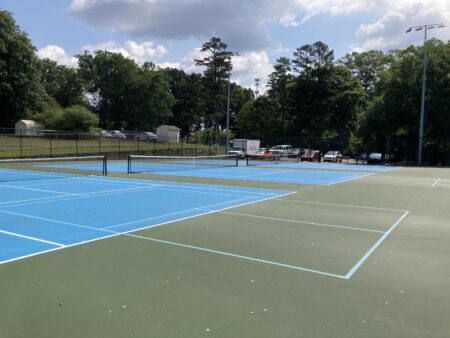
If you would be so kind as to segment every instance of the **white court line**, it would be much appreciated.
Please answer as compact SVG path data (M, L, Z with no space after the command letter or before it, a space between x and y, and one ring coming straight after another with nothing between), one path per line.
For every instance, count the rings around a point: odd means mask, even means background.
M119 227L127 225L139 223L155 219L162 218L169 216L176 215L181 213L192 212L190 211L200 210L212 212L218 212L215 210L205 210L205 208L224 204L247 200L253 198L250 196L247 197L238 199L224 202L216 203L208 205L202 207L198 207L184 210L166 214L148 218L138 220L125 223L118 224L102 228L103 229L110 229Z
M27 239L34 241L40 242L57 246L63 248L61 247L65 247L65 245L58 243L45 240L33 237L10 232L4 230L0 230L0 234L1 233L9 235L16 237Z
M119 189L100 191L98 191L87 193L70 194L70 196L59 196L47 197L31 199L18 200L5 202L0 202L0 207L7 204L13 204L12 207L31 205L35 204L52 202L55 201L64 201L95 197L102 196L110 196L122 193L124 191L136 190L152 188L156 188L159 186L152 186L148 185L150 186L139 188Z
M209 191L219 191L237 193L251 192L253 194L265 196L274 195L271 193L266 193L259 191L252 191L253 190L269 190L267 189L251 188L214 185L200 183L196 183L192 184L183 181L181 185L168 184L173 182L167 181L162 181L158 180L153 182L162 182L161 186L166 187L172 188L192 190ZM151 182L151 180L148 181L140 179L129 178L120 180L116 178L110 181L115 183L130 184L142 184L145 182ZM94 181L107 184L105 180L82 178L76 177L75 179L79 180ZM222 189L225 187L231 188L233 189ZM206 187L196 187L204 185ZM211 187L218 187L216 188L209 188ZM274 191L274 189L268 189Z
M272 183L297 184L312 185L321 185L326 186L338 183L344 182L345 180L340 181L332 183L327 183L327 181L321 180L311 180L303 179L299 180L285 179L284 180L280 179L252 179L252 177L257 175L239 175L231 177L228 175L210 175L206 174L202 175L200 173L196 176L189 174L177 173L176 176L189 177L201 177L217 179L233 180L246 181L267 182ZM170 176L170 174L161 172L158 174ZM358 176L360 177L355 177L347 180L358 179L364 176ZM282 172L295 172L295 170L285 170ZM267 173L263 174L259 174L259 176L265 175L269 175L271 173ZM376 174L374 173L368 173L371 174Z
M411 211L405 211L403 215L386 231L384 235L379 238L375 243L366 253L349 271L345 276L346 279L350 279L352 276L359 268L369 257L386 238L403 220L410 212Z
M331 224L321 223L306 221L302 221L286 219L276 218L256 215L246 214L222 211L219 213L241 216L255 218L265 219L277 221L295 223L304 224L316 226L328 227L345 229L350 230L361 231L365 232L382 233L386 233L383 231L375 230L363 228L347 226L343 226Z
M1 169L0 171L3 172L17 174L22 175L37 176L48 177L52 179L59 178L66 178L67 176L68 175L64 175L58 176L54 174L59 174L56 172L53 174L45 174L44 175L45 171L41 171L25 170L27 171L7 170Z
M126 234L130 237L171 245L199 251L211 253L240 259L250 261L281 267L313 273L342 279L346 279L345 276L339 275L318 270L311 269L299 266L292 265L278 262L262 259L246 256L231 253L222 251L205 248L186 244L158 239L154 238L130 234Z
M5 202L0 202L0 207L4 205L17 203L32 202L38 201L42 201L59 200L59 199L64 200L64 196L56 196L52 197L46 197L29 199L17 200ZM27 204L17 204L17 206L24 205L29 205ZM14 206L16 206L15 204Z
M55 191L43 189L40 189L28 187L15 186L11 185L0 184L0 187L13 188L21 190L26 190L43 192L50 193L62 194L70 196L71 195L78 195L76 194L69 193L63 192Z
M172 185L152 185L151 184L142 187L132 188L118 189L106 191L98 191L94 192L77 194L73 194L73 196L65 196L44 198L37 200L29 202L25 199L23 204L21 201L16 201L15 204L8 205L5 207L15 207L20 206L40 204L53 202L55 199L57 202L62 201L66 201L79 199L86 198L98 197L103 196L111 196L119 194L124 191L130 191L142 189L155 188L164 188L168 187L173 191L183 191L198 192L208 194L218 195L223 196L238 196L236 197L248 196L249 193L258 194L251 190L251 188L248 190L244 189L246 188L233 190L221 189L190 189L189 187L186 189L176 189L180 187ZM266 193L259 195L266 196L273 196L273 194ZM219 193L215 191L226 192L228 193ZM0 207L3 205L0 203ZM277 194L276 196L281 196Z
M341 183L358 179L369 176L375 175L377 173L369 173L355 177L334 182L326 184L324 185L328 185L328 186Z
M368 209L385 211L404 212L408 210L397 209L387 208L376 207L357 205L342 204L326 203L320 202L304 201L298 200L284 199L280 198L273 201L287 202L318 205L324 205L342 207Z
M286 268L296 270L314 273L316 274L343 279L349 279L344 276L330 273L318 270L309 269L304 267L291 265L277 262L239 255L231 253L184 244L146 237L132 234L132 233L154 227L176 222L208 214L233 208L256 203L266 200L273 199L286 195L297 193L293 192L282 195L269 197L265 199L244 203L240 205L232 206L221 209L187 217L141 228L128 231L124 233L94 228L90 229L106 232L111 234L106 236L73 244L58 248L47 250L42 252L24 256L0 262L0 265L26 258L54 251L86 244L92 242L121 235L134 238L157 242L170 245L206 252L212 253L244 260L267 264ZM90 227L48 219L48 221L89 228ZM37 217L29 215L21 215L25 217L37 218Z
M441 179L442 178L437 178L439 179L436 179L431 187L433 188L438 184Z
M1 262L0 265L14 261L62 249L73 247L108 238L119 236L121 235L134 238L157 242L174 246L183 247L189 249L221 255L240 259L250 261L272 265L285 268L313 273L341 279L345 279L345 276L339 275L318 270L310 269L304 267L291 265L273 261L260 259L211 249L173 242L132 234L135 232L155 227L209 214L216 212L246 205L257 203L265 200L274 199L283 195L274 196L261 200L253 201L213 211L209 211L204 213L170 221L135 229L125 232L117 232L109 230L88 227L82 225L42 218L36 216L21 214L16 214L21 216L46 220L52 222L75 226L110 233L110 235L69 245L63 247L47 250L40 253L37 253L16 258ZM286 196L297 192L285 194Z

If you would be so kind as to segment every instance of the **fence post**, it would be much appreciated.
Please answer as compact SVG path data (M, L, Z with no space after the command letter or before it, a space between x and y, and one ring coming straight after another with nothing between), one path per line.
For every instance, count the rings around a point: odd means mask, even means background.
M98 137L98 155L102 154L101 153L101 132L99 132Z
M20 151L20 158L23 158L22 140L22 128L20 128L19 131L19 135Z
M80 136L80 133L77 133L76 138L76 155L77 157L79 153L78 148L78 144Z
M122 139L118 138L118 144L119 142L118 150L118 154L120 158L121 150L121 140Z
M49 136L49 140L50 152L50 157L53 157L52 146L52 135L50 132Z

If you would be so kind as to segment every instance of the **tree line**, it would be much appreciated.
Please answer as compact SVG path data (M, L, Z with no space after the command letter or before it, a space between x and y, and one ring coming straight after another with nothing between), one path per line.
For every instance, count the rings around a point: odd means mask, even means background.
M172 124L181 128L182 136L194 134L218 143L222 141L226 122L228 80L233 68L232 59L237 53L229 50L227 44L217 37L213 37L202 45L203 59L194 60L205 72L188 74L179 69L161 68L150 62L140 64L119 54L106 51L86 52L77 56L78 68L69 68L47 59L41 60L37 57L35 48L25 33L17 26L10 12L0 11L0 127L12 127L19 119L28 118L43 122L46 128L62 130L85 131L95 128L135 130L154 130L159 124ZM265 94L255 97L254 91L230 82L230 129L236 137L261 139L264 144L291 142L295 145L337 149L349 154L373 151L393 154L398 161L414 162L417 154L421 87L423 60L423 47L412 46L387 52L373 50L359 53L352 52L337 60L327 44L320 41L297 48L291 57L281 57L276 60L269 78ZM427 72L426 113L424 140L424 160L433 164L450 164L450 111L450 43L433 39L428 41L429 62Z

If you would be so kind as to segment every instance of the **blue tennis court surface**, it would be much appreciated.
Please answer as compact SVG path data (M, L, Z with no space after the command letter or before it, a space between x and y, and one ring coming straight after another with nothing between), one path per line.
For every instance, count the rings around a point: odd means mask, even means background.
M328 163L306 162L302 162L264 161L257 161L258 166L270 166L287 168L300 169L309 169L332 170L349 170L360 171L379 172L383 172L400 169L399 167L391 166L375 165L357 164Z
M130 232L225 209L287 195L293 192L270 190L196 184L120 179L101 177L69 177L71 178L17 181L0 184L0 264L21 258L74 245Z
M149 163L145 163L145 169L142 173L146 173L160 175L168 175L211 178L269 182L290 183L329 185L351 180L373 174L366 172L347 171L339 170L310 170L274 169L258 166L251 166L203 168L188 169L184 168L177 170L177 165L170 167L166 164L163 166L157 163L153 164ZM107 168L111 172L127 172L127 163L119 161L116 162L110 161ZM90 164L63 164L59 165L54 165L51 167L88 170L92 169ZM290 164L297 165L302 163L292 163Z

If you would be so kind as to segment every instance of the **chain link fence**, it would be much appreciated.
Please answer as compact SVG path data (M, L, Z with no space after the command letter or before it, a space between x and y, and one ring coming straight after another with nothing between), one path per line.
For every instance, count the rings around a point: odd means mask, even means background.
M124 158L129 154L168 155L193 156L225 154L225 144L213 143L212 139L205 137L200 138L194 137L166 138L162 140L148 138L145 134L134 132L124 132L118 135L106 135L101 132L92 132L84 133L53 131L41 131L33 135L26 135L21 132L17 134L13 128L0 128L0 158L52 157L57 156L69 156L92 155L96 154L107 155L112 158Z

